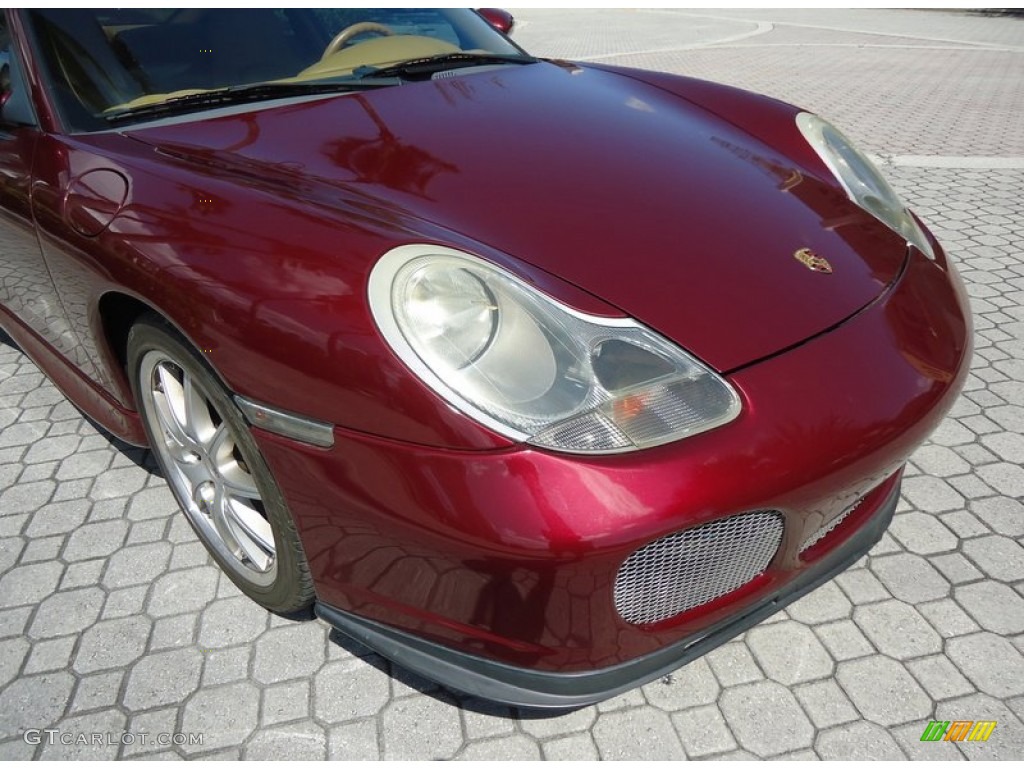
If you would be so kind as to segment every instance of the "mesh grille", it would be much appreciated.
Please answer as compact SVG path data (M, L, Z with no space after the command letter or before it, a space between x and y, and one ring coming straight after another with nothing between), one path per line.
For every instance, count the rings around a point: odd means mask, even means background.
M803 542L799 550L801 554L808 550L823 539L834 530L859 507L863 499L859 499L847 508L839 515L820 528Z
M772 560L781 542L783 531L782 515L774 511L762 511L730 517L661 538L634 552L619 569L614 588L615 607L625 621L634 624L646 624L660 621L709 602L742 586L763 572Z

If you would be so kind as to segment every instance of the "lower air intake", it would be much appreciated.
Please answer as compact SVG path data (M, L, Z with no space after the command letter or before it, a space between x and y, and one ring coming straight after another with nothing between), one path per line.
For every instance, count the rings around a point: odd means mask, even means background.
M760 511L733 516L663 537L634 552L619 569L614 586L615 607L622 618L632 624L647 624L661 621L714 600L744 585L765 571L778 549L783 535L783 517L776 511Z
M803 542L799 551L802 554L822 540L830 533L837 528L860 506L862 499L857 501L848 507L839 515L816 531Z

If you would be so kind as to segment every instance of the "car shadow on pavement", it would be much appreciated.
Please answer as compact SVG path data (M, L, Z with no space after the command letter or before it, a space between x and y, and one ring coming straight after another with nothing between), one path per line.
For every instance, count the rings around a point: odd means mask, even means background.
M542 720L563 716L580 708L542 709L514 707L452 690L425 678L386 659L358 641L345 635L333 627L329 635L330 641L353 656L387 674L394 683L395 697L399 697L403 688L432 698L437 701L465 711L495 717L524 720Z
M85 421L103 438L115 449L130 460L137 466L159 477L163 477L149 449L132 445L114 436L65 396L65 401L74 408ZM21 347L2 329L0 329L0 346L6 346L24 355L27 359L31 360ZM51 381L47 379L47 385L54 386Z

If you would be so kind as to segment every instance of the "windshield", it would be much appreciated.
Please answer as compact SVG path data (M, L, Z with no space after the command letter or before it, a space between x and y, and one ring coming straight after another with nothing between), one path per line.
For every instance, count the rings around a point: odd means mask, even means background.
M296 93L311 92L310 86L329 83L354 83L394 65L437 57L439 61L469 60L476 54L520 57L526 55L473 11L449 9L198 9L170 10L124 9L41 9L28 12L36 46L50 77L52 93L63 118L73 130L84 131L108 128L112 118L122 123L152 117L154 105L185 106L194 111L197 104L212 107L225 102L202 98L204 94L265 82L277 86L259 90L261 98L282 97L293 86ZM378 80L364 87L387 85Z

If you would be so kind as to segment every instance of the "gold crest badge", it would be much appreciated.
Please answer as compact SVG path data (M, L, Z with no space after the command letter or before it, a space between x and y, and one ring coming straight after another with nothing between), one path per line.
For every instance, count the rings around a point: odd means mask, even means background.
M801 248L794 253L794 258L812 271L826 274L830 274L834 271L827 259L815 253L810 248Z

